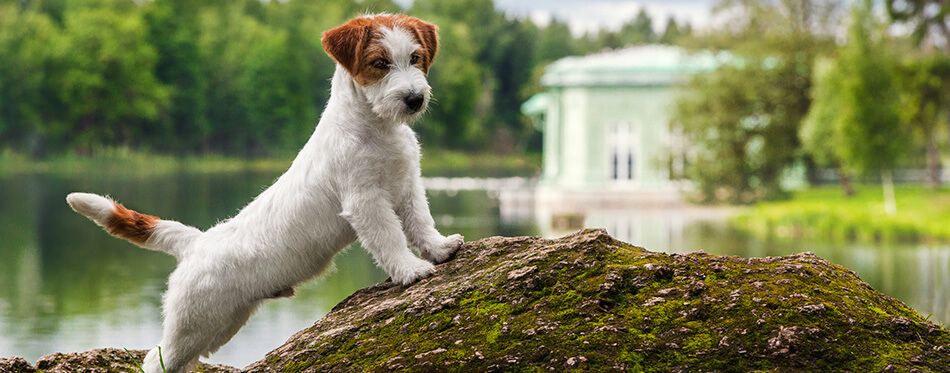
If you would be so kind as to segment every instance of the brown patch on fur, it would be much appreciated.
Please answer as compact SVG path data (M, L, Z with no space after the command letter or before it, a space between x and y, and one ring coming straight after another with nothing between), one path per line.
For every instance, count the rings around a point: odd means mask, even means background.
M144 214L128 209L119 203L115 203L115 210L105 225L107 231L111 234L125 239L138 244L143 244L148 240L160 218L150 215Z
M437 26L414 17L403 15L379 15L367 17L358 17L323 33L321 42L326 52L338 63L347 70L357 83L361 85L368 85L374 83L387 74L388 70L375 68L372 64L378 59L393 60L388 51L380 44L381 35L380 28L401 28L410 32L415 38L420 47L417 52L421 58L418 64L424 73L428 72L429 68L433 62L438 49Z
M290 287L291 288L286 288L276 292L271 296L271 298L275 298L292 297L296 294L294 288Z
M438 26L412 17L407 17L408 19L404 25L415 37L421 48L417 52L420 56L420 66L423 72L427 73L436 56L438 49Z

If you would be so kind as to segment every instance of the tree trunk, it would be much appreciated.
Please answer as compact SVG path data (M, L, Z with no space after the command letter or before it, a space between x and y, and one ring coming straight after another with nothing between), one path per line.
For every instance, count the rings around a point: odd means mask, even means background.
M838 168L837 172L839 177L838 178L840 184L846 197L852 197L855 193L850 177L846 170L842 168Z
M940 186L941 182L941 168L939 156L939 149L936 140L933 136L929 136L926 147L927 157L928 179L928 186L932 188L936 188Z
M887 215L894 215L897 211L896 200L894 191L893 174L892 170L888 169L886 170L882 170L882 182L884 198L884 210Z

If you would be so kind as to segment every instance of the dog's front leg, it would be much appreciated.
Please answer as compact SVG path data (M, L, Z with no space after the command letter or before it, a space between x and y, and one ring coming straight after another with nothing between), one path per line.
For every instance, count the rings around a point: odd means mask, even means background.
M442 235L436 230L434 220L431 215L424 189L420 180L415 178L411 192L397 210L402 221L405 234L411 244L419 249L423 258L437 264L445 262L460 248L464 241L464 237L458 234L454 234L447 237Z
M409 250L406 238L401 228L400 222L390 202L382 196L387 195L382 191L366 191L347 196L343 199L341 216L348 221L356 233L362 246L373 256L377 264L392 278L393 282L400 284L409 284L434 272L433 264L417 257Z

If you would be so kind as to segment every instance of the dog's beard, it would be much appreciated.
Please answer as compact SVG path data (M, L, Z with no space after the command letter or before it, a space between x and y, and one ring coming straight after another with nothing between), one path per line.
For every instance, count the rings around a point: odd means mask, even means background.
M402 99L402 94L393 93L389 93L377 99L369 99L372 110L376 115L382 119L398 123L403 123L412 124L424 115L428 108L429 98L427 97L421 109L415 112L410 111Z

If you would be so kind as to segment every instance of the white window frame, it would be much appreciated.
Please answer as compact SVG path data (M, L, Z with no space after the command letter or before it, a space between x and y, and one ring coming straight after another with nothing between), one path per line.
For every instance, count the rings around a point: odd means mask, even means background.
M635 123L628 121L620 121L608 125L606 144L608 145L607 149L608 179L612 184L621 185L628 185L638 183L641 177L640 157L641 153L638 151L641 149L639 127Z

